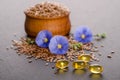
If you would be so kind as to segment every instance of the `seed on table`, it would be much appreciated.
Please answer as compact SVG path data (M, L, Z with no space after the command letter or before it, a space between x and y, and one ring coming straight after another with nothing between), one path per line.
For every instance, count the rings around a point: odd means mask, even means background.
M98 63L100 61L97 57L96 60Z
M10 48L13 49L15 47L11 45Z
M14 33L15 38L16 37L16 33Z
M96 59L96 56L93 54L91 57L93 60Z
M42 57L44 57L39 55L35 57L36 60Z
M21 54L21 53L17 53L19 57Z
M32 63L32 60L28 60L28 63Z
M74 48L69 47L69 50L66 55L61 55L63 56L59 55L52 55L49 51L48 49L41 48L36 45L37 44L30 45L26 42L27 38L22 37L20 41L17 41L13 42L13 46L15 46L16 54L17 52L19 56L20 55L23 54L28 55L27 58L29 58L29 56L29 55L35 58L35 59L39 59L37 58L44 60L48 62L57 62L59 60L64 60L65 59L66 60L67 59L73 62L76 58L77 57L80 55L84 55L85 54L83 50L79 50L77 51L72 49ZM95 52L92 52L91 48L93 47L93 49L97 49L95 47L87 44L83 44L83 48L87 47L90 48L90 54L89 54L91 57L90 61L96 59L96 61L98 61L100 60L97 60L95 56L94 55ZM72 45L73 44L78 44L78 42L71 40L70 44ZM99 53L98 51L98 55L101 55ZM109 53L112 54L112 51ZM76 43L73 43L74 42Z
M50 63L45 63L45 66L48 66L49 64Z
M92 59L95 61L97 61L97 58Z
M98 52L100 50L96 49L94 49L94 48L90 50L93 52Z
M70 61L74 61L73 57L72 59L71 57Z
M52 68L53 69L55 69L54 65Z
M97 38L94 40L99 41L101 40L101 38Z
M26 56L27 59L31 59L33 57L31 56Z
M54 74L57 74L59 72L55 71Z
M50 62L53 62L53 58L52 59L51 57Z
M111 54L114 54L115 52L116 51L111 51Z
M96 46L94 46L94 48L99 48Z
M91 57L94 53L92 52L90 52Z
M106 56L109 58L112 58L112 56L110 55Z
M35 60L38 60L38 58L35 58Z
M6 49L7 50L9 50L8 46Z
M102 56L102 54L100 53L97 54L100 56Z
M101 45L101 47L104 47L104 45Z

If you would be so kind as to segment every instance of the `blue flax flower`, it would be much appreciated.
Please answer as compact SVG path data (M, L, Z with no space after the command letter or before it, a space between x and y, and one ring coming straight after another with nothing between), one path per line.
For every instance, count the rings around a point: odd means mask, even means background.
M74 39L78 41L83 43L87 43L91 42L93 37L92 38L92 33L90 29L89 28L85 26L83 26L79 27L75 32L74 35Z
M52 33L46 30L42 30L44 31L40 31L37 36L35 40L36 44L40 47L41 47L45 48L49 46L50 39L52 38Z
M55 36L50 40L49 49L51 53L56 54L66 54L67 51L69 46L68 43L68 41L66 37L57 35L58 36Z

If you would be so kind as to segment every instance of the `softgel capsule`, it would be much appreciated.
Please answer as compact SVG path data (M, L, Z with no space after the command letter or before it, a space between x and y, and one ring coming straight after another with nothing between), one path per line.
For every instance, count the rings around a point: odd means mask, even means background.
M103 67L101 65L97 64L91 64L89 67L89 71L92 73L99 74L97 73L102 73L103 71Z

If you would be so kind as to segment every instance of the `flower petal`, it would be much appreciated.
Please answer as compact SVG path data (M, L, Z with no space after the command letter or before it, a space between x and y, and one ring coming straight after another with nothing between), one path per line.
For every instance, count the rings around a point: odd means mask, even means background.
M68 41L65 37L61 36L54 36L50 41L49 48L51 53L56 54L65 54L67 52L68 48ZM59 50L58 45L59 44L62 46Z
M86 26L82 26L80 27L75 31L74 35L74 39L80 42L84 43L88 43L92 41L92 33L90 29ZM80 36L85 35L85 38L84 39Z
M48 47L50 40L52 37L52 33L46 30L42 30L44 31L40 31L37 36L35 40L36 44L40 47L44 47L44 48ZM49 40L46 42L44 42L45 37L47 39Z

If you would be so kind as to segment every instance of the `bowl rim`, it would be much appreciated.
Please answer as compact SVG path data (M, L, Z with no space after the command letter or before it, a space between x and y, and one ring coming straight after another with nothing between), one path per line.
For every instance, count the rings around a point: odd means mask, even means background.
M56 19L60 18L67 17L70 15L70 12L67 12L69 13L63 16L53 17L48 17L50 18L46 17L40 17L32 15L27 14L24 10L24 15L25 13L26 17L28 17L36 19Z

